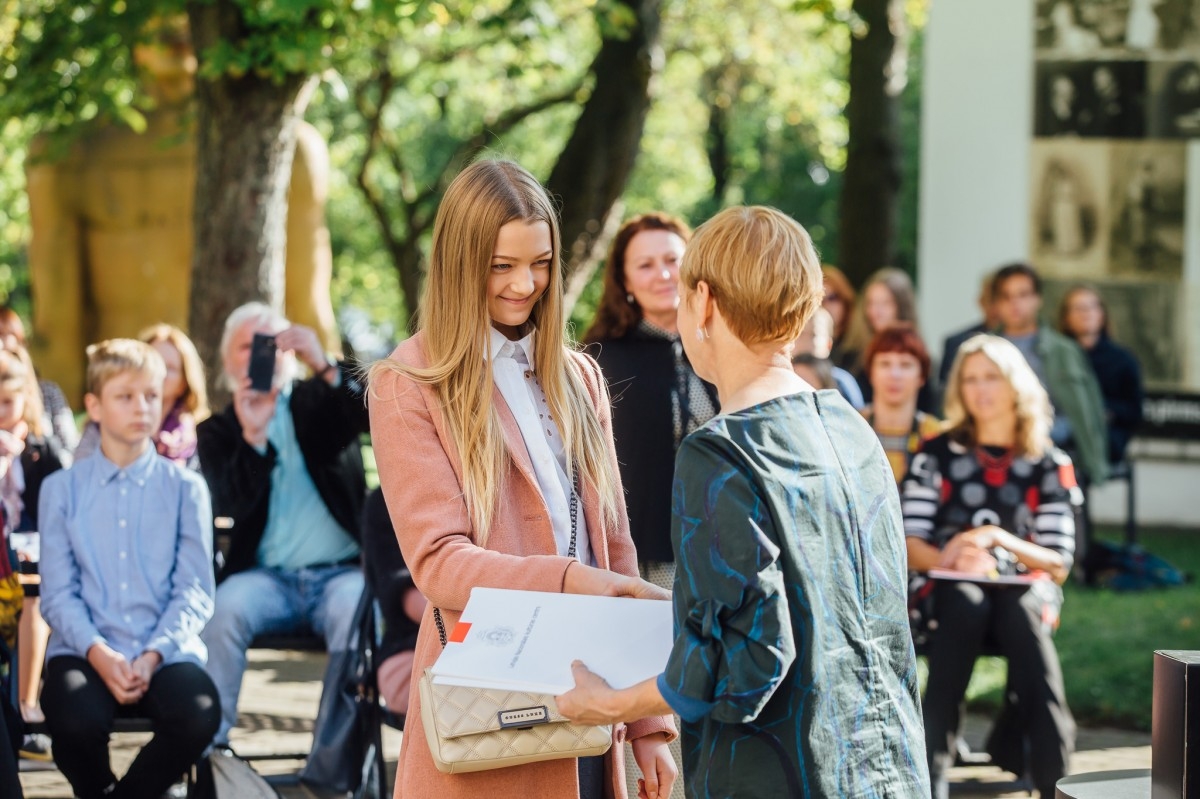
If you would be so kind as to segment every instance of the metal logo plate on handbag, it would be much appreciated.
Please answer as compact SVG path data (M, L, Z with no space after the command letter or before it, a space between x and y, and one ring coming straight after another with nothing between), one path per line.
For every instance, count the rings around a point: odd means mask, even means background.
M550 719L549 711L545 705L524 708L498 711L497 718L501 729L516 728L527 728L534 725L548 723Z

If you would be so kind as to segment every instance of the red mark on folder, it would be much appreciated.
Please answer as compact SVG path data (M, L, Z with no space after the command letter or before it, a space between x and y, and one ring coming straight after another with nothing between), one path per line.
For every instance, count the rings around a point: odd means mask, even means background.
M460 643L464 641L472 625L466 622L458 622L452 629L448 640L449 642Z

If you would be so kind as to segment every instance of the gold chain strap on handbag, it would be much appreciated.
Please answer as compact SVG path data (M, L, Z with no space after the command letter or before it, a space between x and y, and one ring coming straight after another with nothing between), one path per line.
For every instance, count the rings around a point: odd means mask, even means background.
M611 725L576 725L559 715L553 695L435 684L430 671L426 668L419 681L422 726L436 767L443 773L462 773L500 768L547 760L596 756L606 753L613 742ZM575 557L577 544L578 476L576 471L570 503L571 533L567 556ZM439 609L435 607L433 613L442 647L447 643L445 625Z

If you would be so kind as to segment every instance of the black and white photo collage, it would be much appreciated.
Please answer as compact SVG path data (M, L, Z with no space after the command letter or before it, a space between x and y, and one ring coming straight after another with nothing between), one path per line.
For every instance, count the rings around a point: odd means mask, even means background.
M1179 386L1187 369L1178 344L1189 338L1184 271L1189 241L1188 176L1200 174L1200 149L1200 0L1027 0L1035 3L1035 48L1030 247L1034 264L1048 277L1047 308L1069 285L1086 280L1105 294L1115 331L1142 359L1148 384ZM1200 185L1191 188L1200 197Z

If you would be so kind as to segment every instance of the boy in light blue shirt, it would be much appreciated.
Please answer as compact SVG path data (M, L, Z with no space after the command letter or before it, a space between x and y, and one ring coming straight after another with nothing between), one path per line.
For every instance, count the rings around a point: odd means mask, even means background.
M88 348L86 411L100 429L99 454L46 479L39 502L42 542L42 612L52 629L42 701L56 762L79 798L160 797L196 760L211 741L220 720L218 692L204 669L206 650L199 635L213 611L211 503L203 478L158 455L151 439L161 421L161 395L166 366L151 346L133 340L113 339ZM150 717L156 733L119 781L109 766L108 740L116 716Z

